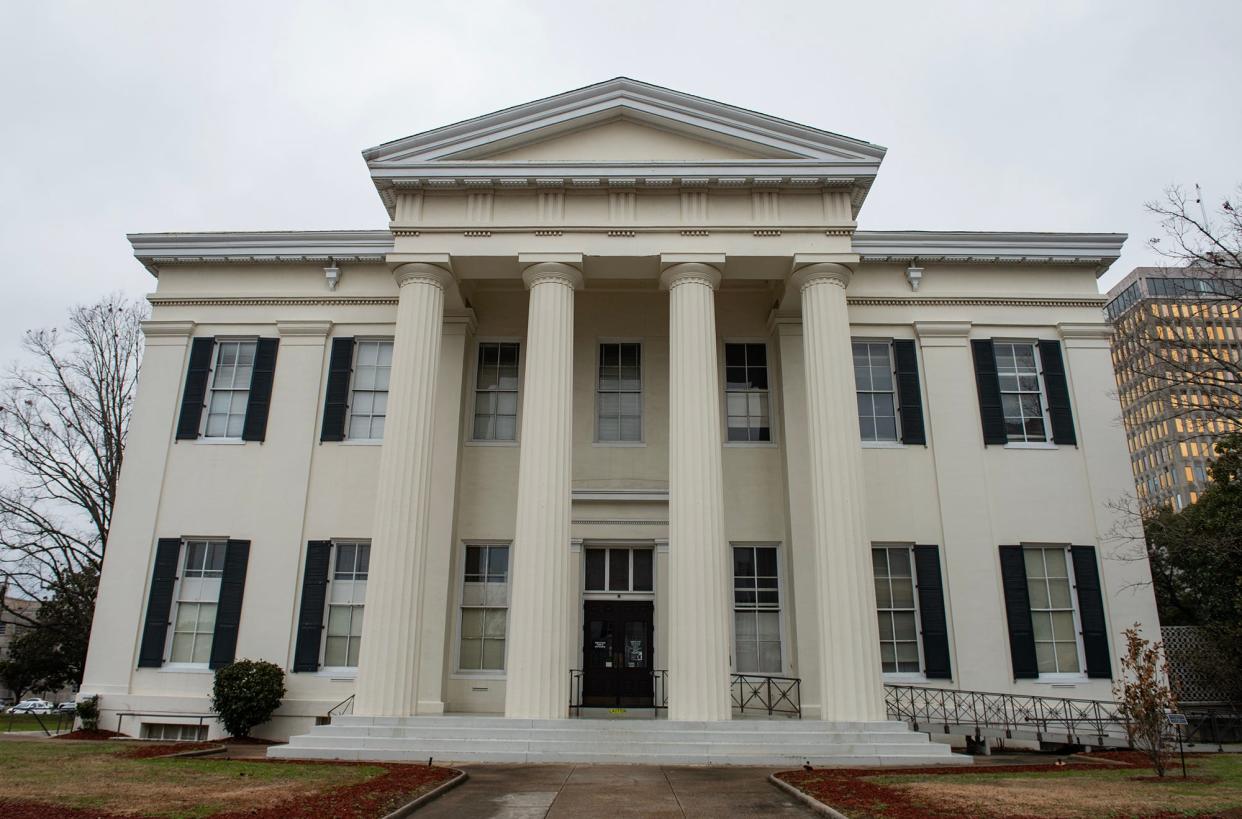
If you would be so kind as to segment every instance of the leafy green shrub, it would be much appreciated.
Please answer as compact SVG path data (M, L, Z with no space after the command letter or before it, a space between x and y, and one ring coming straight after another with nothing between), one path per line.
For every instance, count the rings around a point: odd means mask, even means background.
M234 737L248 737L253 728L268 721L279 706L286 691L284 683L284 671L278 666L267 661L239 660L216 670L214 678L211 709L218 714L226 730Z
M92 731L97 729L100 715L98 700L99 700L98 694L79 700L76 704L76 714L80 721L82 729Z

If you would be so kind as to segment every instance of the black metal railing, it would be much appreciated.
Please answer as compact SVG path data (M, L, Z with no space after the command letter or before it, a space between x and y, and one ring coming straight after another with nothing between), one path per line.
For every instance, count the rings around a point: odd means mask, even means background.
M733 708L744 714L749 710L765 712L768 716L783 715L801 718L800 697L800 678L760 675L732 674L730 689Z
M665 669L654 669L651 671L653 690L653 707L658 710L666 710L668 706L668 671Z
M212 713L198 714L180 712L140 712L124 711L117 713L117 733L123 733L121 729L124 717L159 717L183 719L195 719L197 725L201 728L206 720L219 721L218 715Z
M890 718L907 722L916 730L926 731L931 727L941 727L947 735L953 727L1002 730L1007 738L1013 738L1013 732L1018 729L1035 732L1037 741L1064 741L1069 743L1099 745L1124 743L1127 733L1127 722L1117 702L1049 697L1029 695L955 690L914 686L885 685L887 711Z
M8 719L6 732L13 732L14 721L31 716L46 736L50 736L61 733L66 730L73 730L76 712L61 711L57 709L49 714L21 713L16 714L10 711L7 715Z
M569 712L575 716L580 716L582 704L582 687L583 671L580 669L571 669L569 673Z
M330 718L334 716L352 715L355 695L351 695L339 703L329 710L327 716Z
M1223 751L1223 743L1242 741L1242 713L1229 705L1184 708L1182 712L1187 718L1187 725L1183 730L1183 738L1189 747L1198 744L1216 744L1218 751Z

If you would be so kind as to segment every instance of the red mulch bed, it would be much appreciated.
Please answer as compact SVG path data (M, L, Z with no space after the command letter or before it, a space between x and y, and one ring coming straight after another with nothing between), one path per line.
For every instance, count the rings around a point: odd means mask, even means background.
M327 764L381 767L385 769L385 773L364 782L322 793L293 805L285 804L258 810L214 815L213 819L325 819L371 819L385 815L413 799L416 791L424 788L428 790L456 776L458 771L446 768L413 765L367 762L301 762L297 764Z
M220 742L189 742L161 743L133 742L133 748L123 753L124 758L135 759L145 759L169 756L182 753L222 747Z

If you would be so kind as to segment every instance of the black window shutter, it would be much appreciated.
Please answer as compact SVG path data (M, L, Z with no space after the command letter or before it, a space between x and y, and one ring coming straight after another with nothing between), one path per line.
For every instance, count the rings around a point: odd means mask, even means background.
M214 338L206 337L193 339L176 433L176 440L192 440L198 438L201 416L205 405L208 379L210 374L215 343Z
M1047 395L1049 415L1051 422L1053 443L1060 445L1077 445L1068 387L1060 343L1054 340L1038 341L1043 370L1044 384Z
M930 679L951 679L949 648L942 577L937 545L916 545L913 549L918 592L924 659L924 673Z
M321 441L343 441L345 436L345 424L353 357L354 338L350 337L334 338L330 357L324 410L321 431Z
M260 338L257 343L248 398L247 408L243 424L242 439L246 441L264 441L269 412L279 340L274 338Z
M993 342L989 339L971 341L984 441L985 445L998 444L1007 444L1007 440Z
M1112 675L1106 623L1095 549L1089 546L1075 546L1071 549L1086 665L1088 678L1111 679Z
M314 672L318 670L331 548L331 541L310 541L308 545L302 590L293 667L293 672Z
M926 439L915 342L911 340L894 340L893 347L901 421L902 443L907 444L926 445Z
M250 546L250 541L229 540L227 544L216 615L216 619L209 664L210 669L216 669L234 662Z
M1015 679L1039 677L1023 550L1021 546L1000 546L1000 562L1013 669Z
M159 667L163 664L166 641L181 544L180 539L174 538L168 539L160 538L157 543L153 574L139 654L138 667Z

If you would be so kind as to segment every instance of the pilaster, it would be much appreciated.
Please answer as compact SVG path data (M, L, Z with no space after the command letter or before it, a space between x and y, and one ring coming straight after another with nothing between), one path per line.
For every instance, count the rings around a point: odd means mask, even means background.
M506 688L505 716L512 718L552 719L565 717L568 704L569 653L565 634L569 631L571 464L573 323L575 290L582 286L582 276L571 260L531 260L522 277L530 291L518 484L517 513L511 564L511 595L507 633Z
M420 664L425 571L430 550L434 452L434 425L442 336L445 290L453 281L447 268L423 262L401 264L392 272L400 288L389 394L389 408L378 473L366 617L364 623L354 711L359 715L400 716L415 714L419 697Z
M714 292L720 281L720 271L709 262L674 259L661 276L660 283L670 294L669 627L669 718L676 720L728 720L731 716L729 650L729 554L724 529L723 484Z
M141 624L154 552L156 527L169 452L173 439L193 322L151 320L141 323L147 349L139 376L125 460L119 478L118 494L103 564L81 691L85 694L123 695L129 693L142 628L122 629L117 624Z

